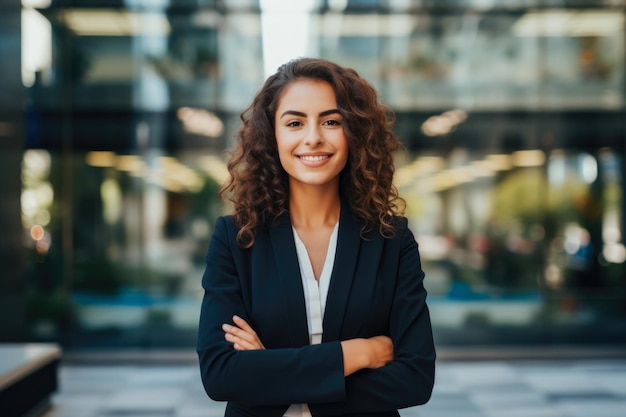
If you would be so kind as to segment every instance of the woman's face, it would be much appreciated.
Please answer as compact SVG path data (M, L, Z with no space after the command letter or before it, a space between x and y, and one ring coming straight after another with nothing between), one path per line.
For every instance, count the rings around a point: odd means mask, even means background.
M316 79L304 78L292 82L283 89L275 116L275 133L280 161L290 179L290 187L304 185L331 186L338 187L340 173L347 163L348 155L348 145L343 128L343 118L339 112L334 91L328 82Z

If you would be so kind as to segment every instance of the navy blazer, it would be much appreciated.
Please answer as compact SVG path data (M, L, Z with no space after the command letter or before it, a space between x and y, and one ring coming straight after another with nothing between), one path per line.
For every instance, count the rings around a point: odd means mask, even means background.
M322 344L310 345L304 295L291 223L288 214L282 215L271 228L256 230L254 246L244 250L236 244L237 229L229 216L218 218L206 258L206 268L202 282L205 292L202 304L197 345L202 380L207 394L214 400L227 401L226 416L282 416L290 404L307 403L313 416L371 415L376 416L399 416L397 409L426 403L430 397L434 382L435 352L417 244L405 218L397 217L395 238L383 238L377 230L361 235L361 223L355 220L350 210L342 207L339 224L337 248L323 320ZM382 368L361 370L347 377L343 376L343 357L340 341L355 338L365 338L384 334L392 338L394 347L394 360ZM221 324L232 323L233 314L241 316L255 329L266 350L237 351L225 340Z

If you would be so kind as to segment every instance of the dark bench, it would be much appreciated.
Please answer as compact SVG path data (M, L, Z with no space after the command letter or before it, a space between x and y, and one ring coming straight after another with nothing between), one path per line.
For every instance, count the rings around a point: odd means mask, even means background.
M55 344L0 344L0 416L5 417L34 417L43 413L50 405L50 395L57 389L58 383L57 371L61 357L61 349Z

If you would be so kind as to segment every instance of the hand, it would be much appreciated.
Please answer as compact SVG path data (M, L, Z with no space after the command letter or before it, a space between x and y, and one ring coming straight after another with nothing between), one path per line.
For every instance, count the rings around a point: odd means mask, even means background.
M233 348L240 351L251 350L261 350L265 348L255 331L246 321L238 316L233 316L233 321L235 325L223 324L222 328L225 333L225 339L229 342L233 344Z
M344 369L344 375L347 376L362 369L369 368L373 369L382 367L393 360L393 342L388 336L376 336L369 338L358 338L342 341L341 344L343 353Z
M389 362L393 360L393 342L389 337L385 336L376 336L368 339L367 340L370 350L370 361L369 368L377 368L381 367L385 365Z

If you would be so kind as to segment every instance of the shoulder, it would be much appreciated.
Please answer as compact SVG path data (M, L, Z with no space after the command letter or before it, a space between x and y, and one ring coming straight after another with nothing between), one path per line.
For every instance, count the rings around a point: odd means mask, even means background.
M411 249L417 245L415 237L409 226L409 222L407 218L403 216L395 216L390 219L390 223L393 227L393 235L382 238L386 241L389 248L395 248L399 251L402 252L408 249Z
M215 228L216 230L221 229L238 229L235 225L233 220L233 216L231 215L224 215L222 216L218 216L215 221Z
M387 245L393 245L400 244L405 241L414 239L412 232L409 228L408 219L403 216L393 216L387 220L392 227L391 233L383 233L378 225L371 226L364 230L365 222L358 222L360 230L361 238L365 241L380 242Z
M224 215L216 218L212 234L214 239L217 239L224 242L228 242L228 246L240 248L240 247L237 243L237 238L241 228L236 224L232 215ZM248 249L254 248L257 242L269 239L269 235L272 230L281 226L285 227L284 221L283 223L277 222L269 226L262 226L257 228L254 232L254 239L255 243Z
M214 225L213 237L229 241L233 240L234 241L239 230L239 228L234 223L232 215L227 215L223 216L220 216L216 218Z
M403 246L410 243L416 241L413 234L409 227L409 223L407 218L403 216L392 216L391 223L393 227L393 236L390 237L390 239L397 242Z
M395 215L389 218L389 223L392 227L393 232L391 236L385 237L388 239L397 240L407 234L407 232L410 232L408 219L403 216Z
M393 225L394 229L395 230L399 231L408 230L408 220L405 216L401 216L395 215L391 217L391 224Z

